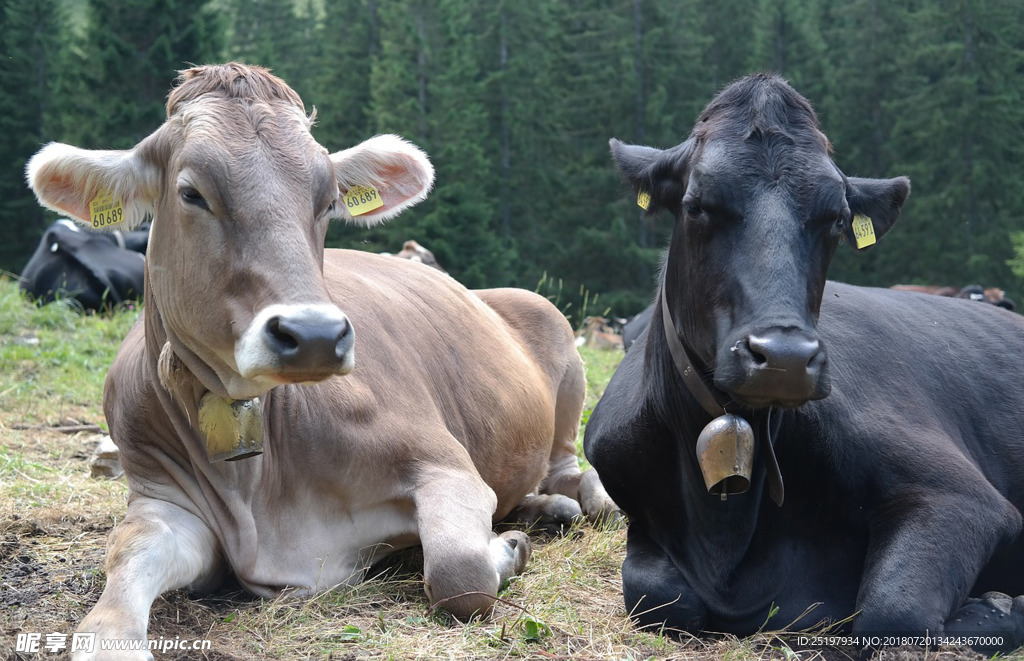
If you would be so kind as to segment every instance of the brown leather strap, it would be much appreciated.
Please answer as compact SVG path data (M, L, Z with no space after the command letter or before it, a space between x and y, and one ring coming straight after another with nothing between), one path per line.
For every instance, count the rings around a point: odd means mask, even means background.
M725 409L717 400L694 368L688 357L685 349L680 341L668 308L664 287L659 295L665 333L669 350L676 368L688 389L710 416L717 417L726 413Z

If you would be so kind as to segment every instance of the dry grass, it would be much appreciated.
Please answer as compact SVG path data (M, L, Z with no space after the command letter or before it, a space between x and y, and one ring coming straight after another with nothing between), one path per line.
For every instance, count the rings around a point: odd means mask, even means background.
M768 633L740 640L733 637L678 637L634 630L623 608L619 570L626 549L623 529L596 529L586 524L563 538L533 537L534 555L526 572L505 591L490 620L461 624L431 611L422 588L421 564L413 551L386 574L353 589L322 594L310 599L256 600L232 585L199 599L179 591L159 597L150 617L150 638L210 640L210 651L158 653L157 659L201 659L243 661L266 659L637 659L732 659L834 660L856 658L851 652L838 650L793 650L791 636ZM13 650L18 632L70 633L97 599L104 585L103 552L106 536L125 511L127 491L123 480L90 479L88 457L98 437L89 434L65 435L46 428L66 418L101 424L100 393L104 366L112 357L119 337L132 319L66 317L58 311L35 311L10 294L11 283L0 280L0 464L0 659L59 658L49 653L19 655ZM585 352L591 384L591 407L620 356ZM877 658L889 660L983 658L959 651L886 650ZM25 337L37 337L38 345L23 342Z

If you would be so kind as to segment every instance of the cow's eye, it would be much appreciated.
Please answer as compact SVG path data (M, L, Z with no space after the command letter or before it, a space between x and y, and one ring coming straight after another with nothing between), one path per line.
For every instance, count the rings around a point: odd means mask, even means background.
M690 217L693 218L700 216L703 210L699 203L692 201L684 201L683 208L685 214Z
M207 203L200 193L195 188L189 187L182 187L179 192L182 199L185 203L199 207L205 210L209 210Z

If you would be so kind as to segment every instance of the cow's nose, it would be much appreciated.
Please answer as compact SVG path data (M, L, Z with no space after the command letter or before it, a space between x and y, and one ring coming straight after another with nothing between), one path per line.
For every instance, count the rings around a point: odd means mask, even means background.
M352 348L353 340L351 326L345 317L325 318L318 315L300 315L292 316L276 315L268 318L263 328L265 343L280 357L283 367L289 370L322 370L340 362Z
M818 340L798 332L787 332L783 330L770 330L757 335L747 336L746 343L750 358L757 368L802 374L815 368L815 362L823 356L821 344Z
M795 407L813 399L820 399L828 395L830 388L827 364L827 352L816 336L795 328L771 328L750 333L731 346L720 364L715 377L716 386L732 395L735 400L753 407L768 406Z

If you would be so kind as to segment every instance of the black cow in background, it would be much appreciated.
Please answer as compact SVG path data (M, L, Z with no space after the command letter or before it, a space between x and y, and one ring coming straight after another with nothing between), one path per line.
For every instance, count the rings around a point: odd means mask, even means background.
M623 348L628 351L632 346L641 334L648 326L653 312L654 304L651 304L643 310L627 320L624 324L622 330L623 344Z
M77 300L85 310L99 310L142 297L144 282L144 256L149 233L148 228L129 232L110 231L92 232L80 229L76 223L62 219L53 223L46 231L33 255L23 270L19 280L20 288L39 303L48 303L60 298Z
M825 282L828 265L842 240L863 248L887 233L911 190L907 178L881 180L846 177L835 164L810 104L777 75L754 75L729 85L702 113L688 140L666 151L611 141L613 158L637 191L650 195L650 212L666 208L676 219L649 326L626 355L585 427L585 451L611 496L628 516L627 555L621 571L626 609L640 625L750 635L764 625L773 606L778 609L768 628L791 624L794 630L855 616L843 626L862 644L874 646L890 634L912 636L908 642L966 642L984 650L1010 650L1024 643L1024 599L990 591L1024 594L1024 543L1020 536L1024 498L1024 318L993 306L956 299Z

